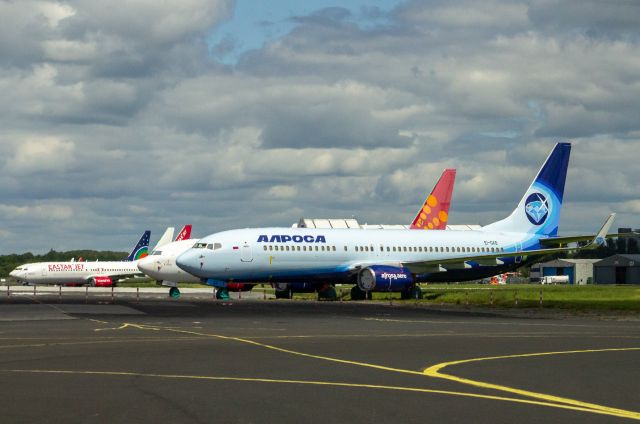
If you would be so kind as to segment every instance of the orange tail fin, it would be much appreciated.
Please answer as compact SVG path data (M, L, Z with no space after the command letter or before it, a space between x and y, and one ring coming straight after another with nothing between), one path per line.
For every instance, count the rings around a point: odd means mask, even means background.
M445 169L442 175L414 219L410 227L411 229L440 230L444 230L448 221L449 210L455 179L456 169Z

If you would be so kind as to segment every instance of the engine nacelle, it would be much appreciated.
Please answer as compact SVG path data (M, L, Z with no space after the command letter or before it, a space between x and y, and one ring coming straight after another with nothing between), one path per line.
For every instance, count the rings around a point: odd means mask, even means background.
M113 281L110 277L106 276L95 276L97 277L92 277L90 281L91 285L97 287L109 287L114 286Z
M363 269L358 273L357 284L362 291L374 291L385 292L389 291L396 292L405 290L414 283L414 277L407 269L400 267L378 265L374 265Z

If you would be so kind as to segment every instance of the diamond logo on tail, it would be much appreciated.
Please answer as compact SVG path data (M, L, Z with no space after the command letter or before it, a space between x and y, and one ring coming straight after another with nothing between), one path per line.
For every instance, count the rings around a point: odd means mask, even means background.
M546 219L548 215L549 209L548 201L543 194L539 193L532 193L527 199L525 203L525 210L527 217L532 224L537 225L541 225Z

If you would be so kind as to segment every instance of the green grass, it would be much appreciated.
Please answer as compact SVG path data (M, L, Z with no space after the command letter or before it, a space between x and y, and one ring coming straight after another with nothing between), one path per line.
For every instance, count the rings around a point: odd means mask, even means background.
M630 286L590 285L586 286L558 285L515 285L497 286L474 284L425 284L421 286L423 290L423 299L417 301L420 304L476 306L503 308L546 308L582 311L604 311L609 310L632 311L640 311L640 286ZM382 302L389 301L390 296L393 303L417 303L416 300L400 300L400 293L373 293L373 300ZM317 293L293 293L294 299L303 300L312 300L317 298ZM345 302L350 300L350 286L342 286L342 298ZM341 296L341 288L337 287L337 295ZM541 289L543 301L540 306L540 293Z
M481 305L499 307L540 307L540 294L542 290L542 307L577 310L617 310L640 311L640 286L627 286L593 285L582 286L564 285L518 285L508 286L466 285L462 286L442 285L428 285L423 287L424 298L421 302L432 303Z

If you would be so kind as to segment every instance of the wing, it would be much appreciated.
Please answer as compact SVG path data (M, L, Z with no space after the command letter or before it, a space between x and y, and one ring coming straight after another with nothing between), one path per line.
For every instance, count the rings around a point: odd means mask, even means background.
M540 240L540 244L546 246L558 246L576 242L592 240L594 237L593 233L590 235L581 235L561 237L554 237ZM636 237L640 237L640 233L636 232L628 232L626 233L610 233L606 234L605 238L613 238Z
M464 256L453 258L409 262L403 262L402 265L407 268L413 273L424 273L441 272L452 269L463 269L473 267L467 262L473 262L481 265L492 266L500 265L504 263L501 259L510 257L529 256L546 255L571 251L593 249L604 243L604 239L615 218L615 214L611 214L596 235L592 237L590 242L584 246L580 247L561 247L530 250L523 250L512 252L503 252L486 255Z

